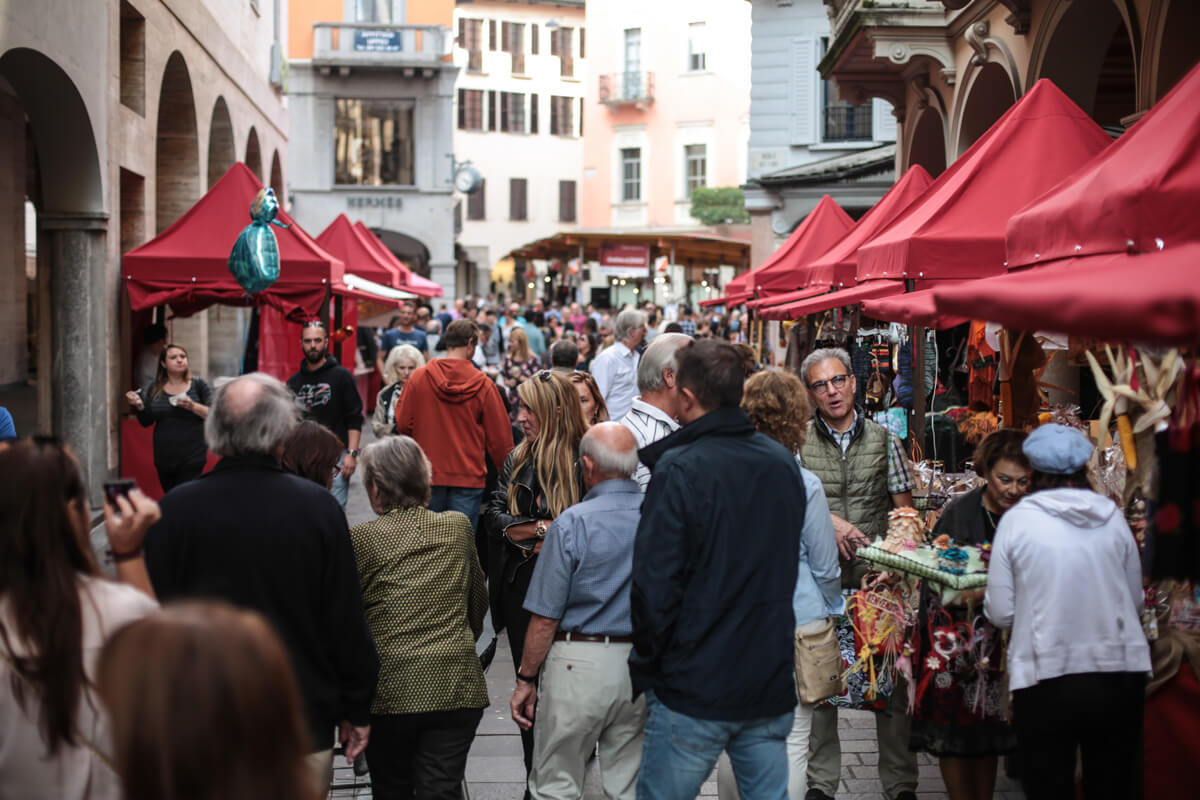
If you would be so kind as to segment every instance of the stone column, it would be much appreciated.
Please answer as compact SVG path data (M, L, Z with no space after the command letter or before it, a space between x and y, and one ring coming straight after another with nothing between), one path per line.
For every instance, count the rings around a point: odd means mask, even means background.
M41 235L38 240L49 250L49 278L52 310L50 323L52 362L50 374L53 430L74 448L84 471L93 505L100 505L102 483L108 479L108 456L111 395L108 387L110 348L106 335L108 312L105 290L107 215L102 213L65 213L45 212L39 216Z

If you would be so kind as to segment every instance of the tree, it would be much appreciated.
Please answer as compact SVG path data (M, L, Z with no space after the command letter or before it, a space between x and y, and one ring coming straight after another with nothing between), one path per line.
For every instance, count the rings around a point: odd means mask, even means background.
M697 188L692 191L690 215L706 225L745 223L750 221L749 215L744 208L745 202L743 190L736 187L724 187L720 188Z

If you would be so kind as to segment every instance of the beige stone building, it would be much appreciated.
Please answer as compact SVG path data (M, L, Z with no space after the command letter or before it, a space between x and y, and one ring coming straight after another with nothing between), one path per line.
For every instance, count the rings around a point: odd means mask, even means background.
M173 223L235 160L241 160L283 194L288 122L282 87L286 55L280 34L286 25L286 0L0 0L0 297L0 404L11 409L20 433L55 433L69 441L80 455L94 492L119 463L119 421L141 332L134 329L120 281L120 256ZM215 309L171 324L171 337L188 347L195 373L225 372L238 351L243 313Z
M1041 78L1050 78L1095 121L1117 135L1138 119L1200 59L1200 4L1192 0L824 0L832 27L830 44L818 67L822 77L834 79L842 95L860 103L872 98L883 98L894 105L900 126L896 158L896 174L919 162L935 177L972 145L1012 104Z

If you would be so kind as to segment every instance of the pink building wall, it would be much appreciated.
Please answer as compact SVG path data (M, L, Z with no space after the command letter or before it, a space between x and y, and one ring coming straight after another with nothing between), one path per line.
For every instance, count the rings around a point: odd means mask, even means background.
M704 145L707 187L739 186L745 179L749 128L750 54L750 5L732 0L609 0L588 5L587 23L588 77L584 118L584 164L580 222L584 228L699 227L699 222L688 215L685 148L689 145ZM654 74L653 100L639 103L607 104L599 102L602 76L614 76L616 93L622 92L627 28L641 30L641 72ZM641 149L641 201L622 202L620 149L633 147ZM696 70L688 52L704 52L704 67Z

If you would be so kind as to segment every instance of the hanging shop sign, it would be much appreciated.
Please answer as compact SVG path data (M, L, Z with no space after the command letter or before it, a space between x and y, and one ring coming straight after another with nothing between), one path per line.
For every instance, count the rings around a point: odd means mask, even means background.
M356 29L354 39L354 50L360 52L399 52L403 51L401 36L401 32L396 30L370 30Z
M599 273L605 277L626 278L632 277L637 278L646 277L650 263L650 249L648 245L625 244L606 244L601 247L599 258Z

